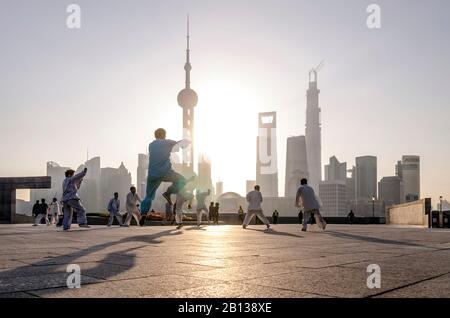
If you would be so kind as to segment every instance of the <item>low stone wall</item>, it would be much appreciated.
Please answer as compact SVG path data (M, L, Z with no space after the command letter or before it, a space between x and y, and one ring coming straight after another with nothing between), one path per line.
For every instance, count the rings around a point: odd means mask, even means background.
M393 225L414 225L428 227L429 219L425 212L425 199L412 202L393 206L386 209L386 223Z

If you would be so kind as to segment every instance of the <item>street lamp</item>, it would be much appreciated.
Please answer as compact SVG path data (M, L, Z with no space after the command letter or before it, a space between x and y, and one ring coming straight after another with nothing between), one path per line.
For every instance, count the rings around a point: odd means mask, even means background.
M439 197L440 201L439 218L439 227L443 227L443 196L441 196Z
M375 196L372 196L372 206L373 218L373 222L375 222Z

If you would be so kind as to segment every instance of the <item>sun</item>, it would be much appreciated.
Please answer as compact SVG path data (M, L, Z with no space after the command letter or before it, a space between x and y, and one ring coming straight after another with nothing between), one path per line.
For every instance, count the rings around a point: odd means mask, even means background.
M237 191L245 191L245 180L254 178L255 170L257 123L258 110L263 106L255 93L246 89L247 85L237 82L209 81L196 86L199 94L199 104L196 111L195 135L197 154L205 153L212 160L213 179L224 181L225 189Z

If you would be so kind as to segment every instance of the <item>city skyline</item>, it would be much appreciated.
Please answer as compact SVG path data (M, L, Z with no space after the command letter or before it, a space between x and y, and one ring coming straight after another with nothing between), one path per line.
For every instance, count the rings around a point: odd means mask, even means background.
M439 41L439 37L422 41L442 50L433 62L421 60L418 53L392 65L383 52L393 40L394 48L400 49L395 36L409 34L400 7L380 0L385 16L382 30L373 31L366 29L364 5L346 5L354 16L357 31L348 29L341 16L329 20L335 34L347 34L354 40L364 41L358 46L349 38L340 43L330 41L335 57L324 49L326 40L331 40L320 26L311 33L326 38L314 42L314 36L295 31L314 18L299 13L306 21L288 15L287 20L297 26L286 34L289 26L269 16L269 10L275 3L266 0L248 20L254 38L245 46L243 36L231 37L232 30L242 28L237 21L239 14L233 11L233 5L217 4L215 8L228 8L212 29L205 30L210 18L201 7L186 1L182 6L191 16L193 63L193 82L200 97L196 113L197 150L211 157L213 181L223 180L225 191L244 192L246 180L254 180L257 127L256 117L259 112L276 111L281 125L277 130L279 193L284 194L284 168L287 137L305 134L307 71L325 57L327 64L319 79L322 113L322 164L334 155L351 166L357 156L373 155L378 157L378 181L384 176L395 176L395 162L404 155L419 155L421 159L421 197L450 197L450 183L442 172L447 170L445 140L449 133L442 120L449 116L445 74L450 64L443 59L450 46ZM138 19L132 23L119 12L121 5L116 2L113 16L121 17L122 29L111 18L95 21L101 5L79 1L87 20L80 31L52 29L59 23L57 14L64 6L48 0L42 5L11 5L11 16L0 19L5 23L16 17L26 18L33 10L51 10L50 19L34 32L43 37L41 44L26 36L27 43L14 44L15 48L6 51L7 58L0 63L6 71L1 80L4 105L0 111L3 118L0 141L6 154L1 160L0 175L44 175L46 162L51 160L74 167L85 159L86 147L95 156L100 155L107 166L118 166L122 160L130 170L136 183L137 154L146 149L156 128L167 127L169 139L181 139L182 114L176 102L176 94L182 82L181 68L184 63L185 14L171 14L159 3L156 8L164 13L166 31L156 35L150 27L156 25L154 13L148 13L148 20L137 9L148 6L142 1L129 10ZM68 149L58 132L64 130L64 120L54 120L71 116L80 124ZM275 16L283 16L289 7L309 8L314 16L329 16L331 8L318 10L315 4L288 2ZM269 39L279 50L267 50L256 57L255 50L265 42L258 30L269 31ZM15 25L16 31L29 36L33 20ZM411 14L419 17L427 14L426 6L415 4ZM157 45L165 44L157 52L143 42L154 35ZM106 36L106 48L102 49L91 41L98 35ZM434 31L437 24L445 22L437 19L429 22L421 34ZM38 123L49 121L52 125L34 130L29 130L35 119ZM52 44L50 50L38 46L58 38L60 46ZM371 67L363 73L360 68L374 62L379 62L377 72ZM77 83L72 79L77 74L87 77L87 83ZM409 78L411 66L417 66L418 79ZM412 50L412 38L401 38L405 47ZM230 30L217 27L226 19L226 13L232 17L226 25ZM302 48L301 62L294 62L297 48ZM264 18L268 18L274 29L264 29ZM18 47L23 46L18 57L13 59L11 53ZM27 66L33 71L28 80L23 76ZM427 117L431 109L445 116ZM28 90L30 97L18 95L21 89ZM433 78L433 90L428 89L428 78ZM88 71L95 62L100 63L95 71ZM87 48L86 41L95 47L96 53ZM428 119L433 120L432 129L426 129ZM290 41L288 35L300 37L299 41ZM240 58L231 58L239 50L242 54ZM343 49L347 46L353 49L346 55ZM48 50L54 54L47 57L42 56ZM408 132L404 133L406 127L418 127ZM124 32L117 36L112 33L120 29ZM100 128L97 114L103 115ZM427 53L426 49L417 47L418 52ZM12 40L10 34L5 37L8 44ZM250 1L242 6L250 10ZM115 78L102 83L107 76ZM435 1L444 8L448 4ZM160 64L164 65L165 73L161 72ZM122 44L130 45L128 49L122 48ZM110 30L103 23L113 25ZM124 34L133 35L125 40ZM369 62L361 61L367 56Z

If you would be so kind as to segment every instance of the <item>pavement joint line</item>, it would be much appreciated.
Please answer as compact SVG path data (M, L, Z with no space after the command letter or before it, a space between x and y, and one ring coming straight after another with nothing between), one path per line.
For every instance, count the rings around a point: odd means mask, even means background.
M392 288L391 289L364 297L362 298L371 298L379 296L398 290L402 289L419 284L423 282L429 281L434 279L439 278L446 275L450 274L450 272L448 272L442 274L427 278L417 281L403 285L398 287Z

